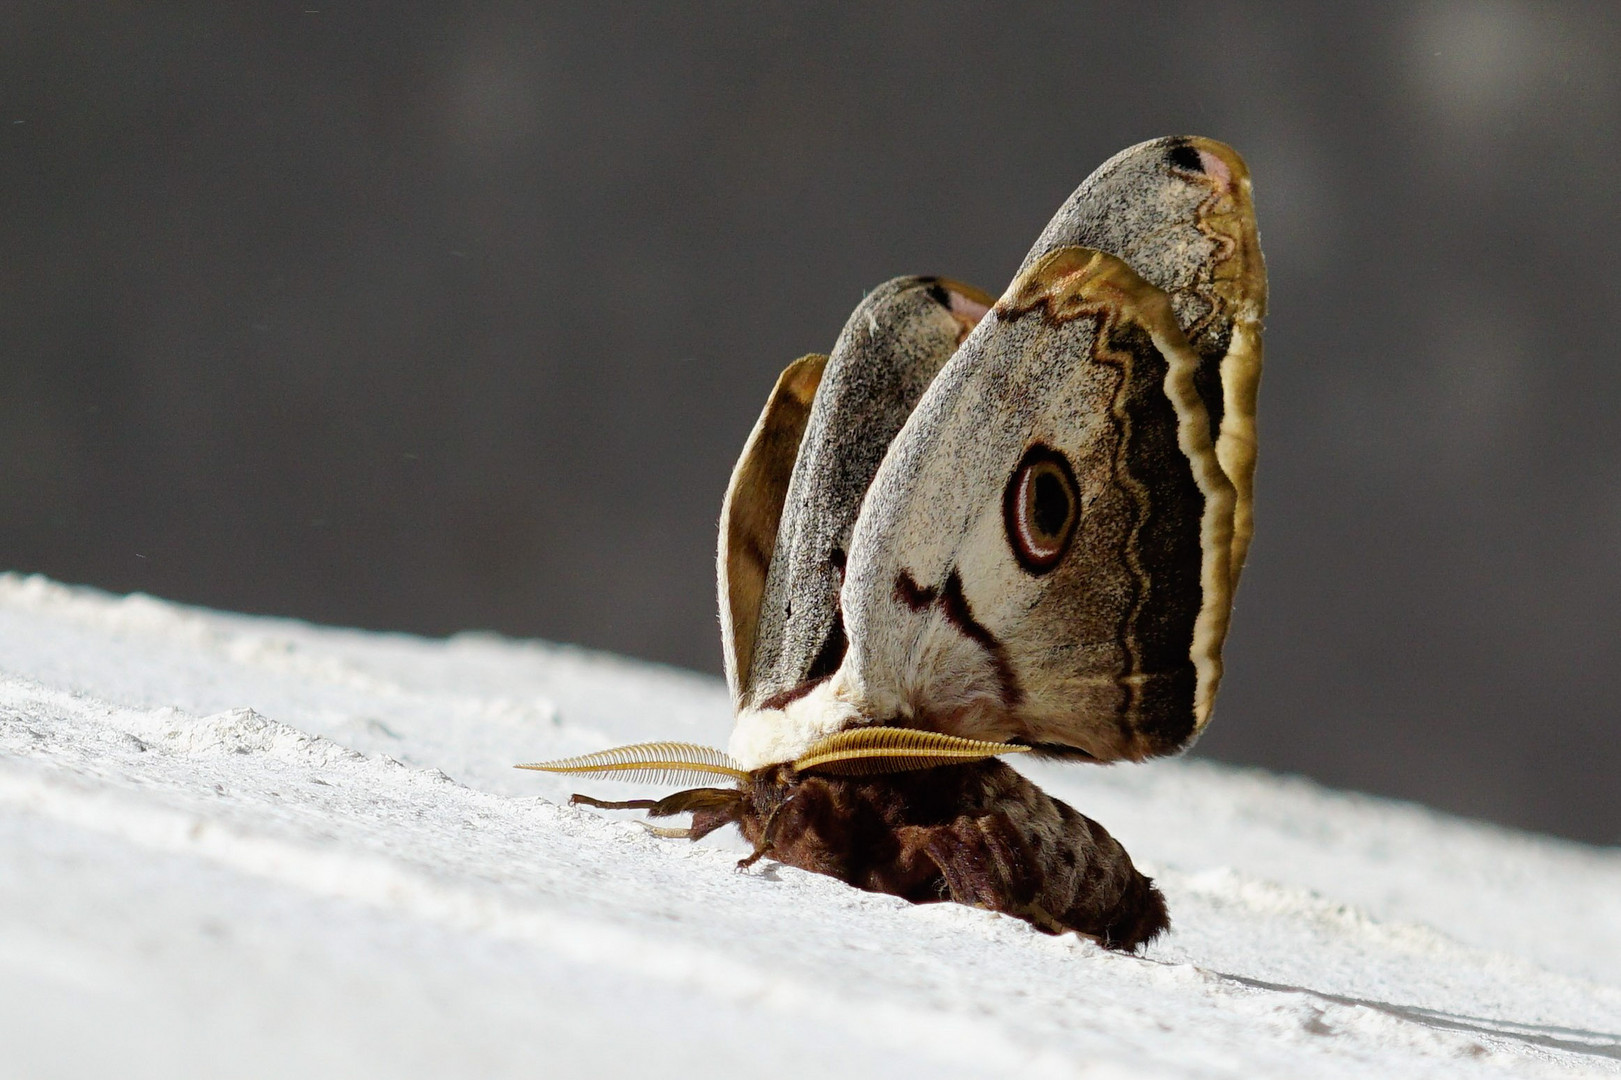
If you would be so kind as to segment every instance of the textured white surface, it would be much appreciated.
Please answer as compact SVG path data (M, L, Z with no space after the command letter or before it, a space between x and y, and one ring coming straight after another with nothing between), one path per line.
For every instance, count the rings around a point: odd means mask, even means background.
M729 714L719 682L557 647L470 636L439 642L219 614L0 574L0 1074L8 1076L436 1076L935 1075L1279 1077L1621 1075L1621 853L1529 836L1286 779L1189 761L1115 768L1031 766L1045 787L1107 825L1166 890L1176 929L1142 957L1121 956L955 904L917 907L769 863L739 874L735 837L696 845L652 838L630 819L561 806L574 785L509 765L657 737L726 744ZM598 782L583 789L632 797L638 788Z

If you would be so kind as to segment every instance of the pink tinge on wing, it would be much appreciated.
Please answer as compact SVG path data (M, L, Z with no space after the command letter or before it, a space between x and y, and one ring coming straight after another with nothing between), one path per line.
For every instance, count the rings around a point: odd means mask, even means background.
M1224 188L1230 185L1232 177L1228 165L1218 156L1208 151L1200 150L1199 155L1201 164L1205 173L1218 181Z
M966 319L977 324L990 309L989 306L974 300L954 290L948 290L951 302L950 310L953 315Z

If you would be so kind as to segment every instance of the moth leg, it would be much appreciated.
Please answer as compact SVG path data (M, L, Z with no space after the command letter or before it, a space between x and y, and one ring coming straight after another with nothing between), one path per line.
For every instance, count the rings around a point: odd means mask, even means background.
M947 898L957 903L977 907L994 907L992 900L1001 892L992 881L992 863L983 836L976 830L964 830L957 823L932 830L924 849L940 870L944 880Z
M662 838L681 839L693 839L693 830L689 828L673 828L655 825L645 822L639 822L645 830L654 835Z
M998 814L960 820L935 829L924 849L943 874L950 898L955 902L1016 915L1052 932L1058 921L1034 904L1043 877L1028 843Z
M697 788L677 792L658 800L641 799L618 801L606 801L582 794L571 795L570 803L587 805L607 809L641 809L649 811L651 816L662 817L697 810L731 808L739 803L741 796L736 790L712 788Z
M570 799L570 805L588 805L596 808L611 809L643 809L650 810L658 805L658 800L643 799L620 801L605 801L581 794L573 794Z
M738 862L737 866L738 870L747 869L774 849L777 824L783 812L797 797L797 791L776 806L768 816L762 829L760 838L750 855Z
M648 808L650 817L667 817L682 813L706 810L720 810L734 813L741 802L741 793L734 789L698 788L677 792L658 801Z
M736 814L730 814L722 810L700 810L695 812L688 833L688 838L696 841L729 824L736 824Z
M734 819L741 804L741 793L735 790L711 788L699 788L678 792L659 800L604 801L578 794L571 797L571 804L581 804L608 809L644 809L653 817L666 817L687 812L695 814L692 827L684 829L655 826L643 821L642 826L655 835L667 838L699 839Z
M1085 934L1066 925L1050 914L1041 904L1033 902L1025 905L1020 911L1012 912L1045 932L1056 936L1071 931L1094 940L1100 940L1095 935Z
M651 817L665 817L683 813L693 813L691 827L684 829L670 829L648 826L657 835L698 840L724 825L736 820L742 805L742 793L736 789L698 788L675 793L660 800L648 811Z

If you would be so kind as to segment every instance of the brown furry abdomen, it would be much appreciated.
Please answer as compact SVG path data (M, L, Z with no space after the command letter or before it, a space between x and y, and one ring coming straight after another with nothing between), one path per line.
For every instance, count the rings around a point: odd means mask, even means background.
M865 777L798 775L785 765L759 770L742 786L735 804L697 811L691 831L695 838L734 821L760 855L839 879L864 890L896 895L917 903L949 900L1015 915L1050 933L1078 931L1111 948L1133 949L1163 932L1170 924L1162 895L1103 827L1049 796L1004 763L994 759L971 764Z

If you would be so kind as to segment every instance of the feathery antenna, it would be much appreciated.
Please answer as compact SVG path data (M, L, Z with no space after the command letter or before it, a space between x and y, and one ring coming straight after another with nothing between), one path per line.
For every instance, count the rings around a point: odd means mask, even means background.
M838 775L870 775L923 769L979 761L1005 754L1028 752L1029 746L974 740L936 732L887 727L866 727L837 732L817 742L792 764L800 772L816 769Z
M675 742L652 742L625 746L596 753L552 761L520 764L514 767L555 773L667 784L689 784L722 775L738 781L748 779L749 773L723 751L694 744Z

